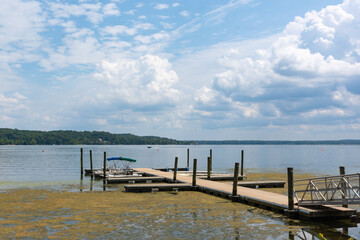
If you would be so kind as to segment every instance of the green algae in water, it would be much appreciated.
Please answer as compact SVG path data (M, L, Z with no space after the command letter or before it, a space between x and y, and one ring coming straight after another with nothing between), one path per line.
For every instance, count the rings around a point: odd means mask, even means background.
M180 192L175 195L164 192L152 193L126 193L119 191L102 192L98 191L77 192L44 190L38 189L17 189L4 193L0 193L0 229L3 238L31 238L40 238L51 239L60 238L83 239L107 239L111 238L146 239L279 239L287 239L290 233L295 235L300 233L304 227L301 221L290 221L282 215L226 200L198 192Z

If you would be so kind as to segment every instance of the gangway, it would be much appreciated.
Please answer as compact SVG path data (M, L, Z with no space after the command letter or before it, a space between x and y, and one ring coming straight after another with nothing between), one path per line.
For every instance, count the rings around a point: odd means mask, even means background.
M299 206L308 206L331 205L347 205L360 204L360 173L355 174L321 177L308 179L296 180L293 181L294 185L294 195L296 199Z

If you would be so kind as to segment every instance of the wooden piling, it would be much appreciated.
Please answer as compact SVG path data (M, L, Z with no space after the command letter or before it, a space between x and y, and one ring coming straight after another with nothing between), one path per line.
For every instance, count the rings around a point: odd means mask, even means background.
M90 167L91 173L91 177L92 179L94 175L93 168L93 163L92 154L92 150L90 150Z
M238 177L239 173L239 163L237 162L235 164L234 173L233 188L232 195L234 198L237 194Z
M240 175L243 176L244 176L244 150L242 150L241 153L241 168Z
M193 175L192 182L192 186L196 186L196 178L197 164L197 159L194 159L193 164Z
M175 157L174 169L173 174L173 182L176 182L177 173L178 165L178 157Z
M106 188L106 152L104 152L103 168L103 175L104 173L103 180L103 189L105 192Z
M209 156L207 159L207 179L210 180L211 170L210 171L211 168L210 163L211 165L210 158Z
M190 157L189 152L189 147L187 150L187 168L189 169L190 164L189 166L190 163L190 160L189 155Z
M287 168L288 182L288 210L290 210L290 211L294 210L294 199L293 176L293 168Z
M81 161L81 175L83 175L83 148L80 149L81 155L80 159Z
M344 166L341 166L339 167L340 175L345 175L345 168ZM344 192L345 196L342 196L342 199L346 199L346 190L345 185L346 184L342 183L342 191ZM342 207L348 208L348 205L347 204L343 204Z
M212 171L212 159L213 161L212 154L212 149L210 149L210 171Z

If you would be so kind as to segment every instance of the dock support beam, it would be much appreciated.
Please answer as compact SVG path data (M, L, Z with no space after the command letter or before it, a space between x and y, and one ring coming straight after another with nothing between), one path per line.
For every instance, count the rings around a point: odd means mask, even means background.
M196 179L197 165L197 159L194 159L193 164L193 173L192 186L196 186Z
M210 167L211 163L210 157L207 158L207 164L208 162L207 167L207 179L210 180L211 170L211 165Z
M288 210L289 212L294 210L294 196L293 179L293 168L287 168L288 182Z
M233 187L232 195L234 198L237 194L238 177L239 173L239 164L237 161L235 164L234 172Z
M93 170L93 163L92 154L92 150L90 150L90 166L91 174L91 178L92 180L94 175Z
M244 170L243 172L244 168L244 150L242 150L241 153L241 170L240 175L243 176L244 176Z
M177 175L178 163L178 157L175 157L174 169L173 176L173 182L176 182Z
M213 161L212 154L212 149L210 149L210 171L212 171L212 159Z
M190 165L190 160L189 155L190 157L189 151L189 147L187 150L187 165L188 171L190 166L189 163Z
M83 148L80 149L81 155L80 159L81 161L81 177L83 174Z
M104 152L103 168L103 175L104 173L103 180L103 189L105 192L106 188L106 152Z
M346 199L346 191L345 184L343 183L341 187L343 192L344 192L344 194L345 196L342 196L342 199ZM344 166L341 166L339 167L340 175L345 175L345 168ZM342 207L347 208L348 208L348 205L347 204L343 204Z

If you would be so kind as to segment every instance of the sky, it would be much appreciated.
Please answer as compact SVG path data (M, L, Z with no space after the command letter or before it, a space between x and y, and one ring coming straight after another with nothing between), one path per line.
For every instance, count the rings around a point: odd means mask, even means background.
M318 140L359 139L360 133L360 0L271 0L191 0L157 1L118 0L98 1L88 0L68 1L46 0L0 0L0 128L14 128L28 130L48 130L108 131L114 133L128 133L144 136L152 135L184 140Z

